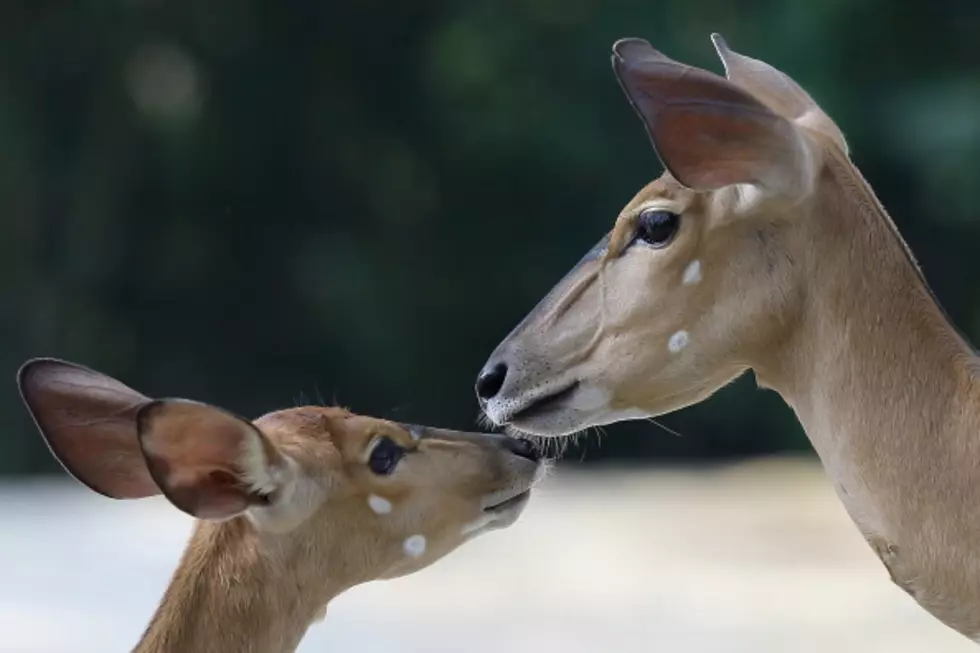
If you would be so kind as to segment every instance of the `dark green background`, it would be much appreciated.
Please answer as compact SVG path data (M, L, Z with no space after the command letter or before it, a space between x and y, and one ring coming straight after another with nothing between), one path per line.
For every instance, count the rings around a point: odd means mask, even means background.
M851 0L619 2L594 0L353 2L89 0L75 3L5 2L0 7L0 368L0 472L27 473L56 469L15 395L14 372L23 359L39 355L66 357L115 375L148 394L188 396L252 415L305 400L337 401L365 414L472 429L478 413L471 382L492 348L606 229L633 192L659 172L658 162L609 69L610 45L621 36L643 36L674 58L721 71L707 36L717 29L738 51L767 60L798 79L840 124L860 165L911 244L937 294L960 327L976 341L980 327L980 220L980 2ZM571 457L584 460L737 456L808 447L789 410L746 378L703 405L662 419L683 438L644 423L613 426Z

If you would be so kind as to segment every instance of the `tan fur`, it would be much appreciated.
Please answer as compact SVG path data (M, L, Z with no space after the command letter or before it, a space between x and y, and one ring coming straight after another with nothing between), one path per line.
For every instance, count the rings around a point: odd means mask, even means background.
M183 510L211 518L199 520L172 580L136 651L140 653L285 653L295 649L310 624L324 617L327 603L346 589L369 581L399 577L424 568L479 534L511 525L522 512L533 484L542 476L544 462L504 436L456 432L360 416L339 408L305 406L274 412L251 422L211 406L180 400L154 401L93 370L51 359L38 359L25 365L18 379L25 401L57 458L82 481L110 497L127 498L163 493ZM367 464L374 447L382 436L391 439L406 451L391 474L376 474ZM406 555L405 539L423 535L427 544L421 556ZM391 502L391 512L378 515L368 502L372 494ZM135 471L160 456L166 456L151 478Z
M481 514L480 498L515 484L529 488L534 471L516 467L506 456L474 437L459 439L451 433L428 429L428 436L416 442L405 427L386 421L355 415L338 408L304 407L274 413L255 421L262 431L305 472L303 478L324 490L322 502L312 507L313 513L285 533L264 531L246 517L218 523L199 522L163 601L135 652L146 653L209 651L262 652L295 650L310 623L322 618L328 602L348 588L373 580L402 576L429 565L466 541L461 528ZM405 473L386 478L375 475L364 466L372 440L384 434L414 452L405 459ZM406 557L401 542L415 533L425 534L429 546L420 561ZM396 506L392 514L376 515L366 503L370 493L386 497Z
M753 61L743 87L792 124L811 154L813 170L794 170L810 191L792 196L771 194L755 186L730 185L696 192L680 186L669 173L642 189L617 218L607 255L578 269L498 347L490 362L505 361L511 371L498 397L484 403L489 416L516 429L558 437L596 423L608 423L605 413L658 415L702 400L744 371L752 368L762 386L776 390L796 412L848 511L897 584L930 613L968 637L980 638L980 387L977 358L939 308L891 220L848 157L841 131L791 79L760 62ZM575 395L543 415L510 421L508 417L543 385L559 387L571 380L609 396L607 407L592 413L574 408ZM638 210L649 205L666 205L683 217L675 242L660 251L626 246L631 239ZM558 324L539 319L553 304L565 301L565 288L590 275L601 280L566 307ZM690 332L690 345L672 355L663 345L678 328ZM682 271L693 260L700 260L702 280L690 287L679 282ZM721 42L729 66L745 65ZM710 84L739 83L737 74Z

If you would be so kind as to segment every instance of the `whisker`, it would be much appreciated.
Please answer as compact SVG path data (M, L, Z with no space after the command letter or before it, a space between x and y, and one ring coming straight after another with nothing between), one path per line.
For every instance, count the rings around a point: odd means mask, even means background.
M597 446L600 450L603 443L603 438L608 436L608 434L604 427L600 425L595 425Z
M643 420L653 424L659 427L659 428L676 437L685 437L684 435L668 427L662 423L651 417L648 417Z
M391 409L391 413L394 414L405 411L411 407L412 402L404 402L397 404Z
M319 406L326 407L326 404L323 397L321 392L318 386L318 384L314 383L314 395Z
M476 418L476 422L479 428L484 431L495 432L498 428L482 410Z

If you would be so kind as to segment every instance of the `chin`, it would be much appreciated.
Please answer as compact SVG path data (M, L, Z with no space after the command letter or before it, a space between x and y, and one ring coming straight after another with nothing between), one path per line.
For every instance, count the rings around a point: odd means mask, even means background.
M583 411L572 408L563 410L550 411L523 416L511 420L502 426L513 432L545 439L571 438L592 427L600 427L619 422L649 418L650 414L639 409L613 410L605 408L599 410Z
M530 499L530 489L500 506L496 508L485 510L482 515L472 522L464 527L462 533L465 540L469 540L491 531L506 529L514 524L523 513Z
M539 438L551 439L572 437L593 425L579 415L566 413L554 415L539 415L513 420L503 425L507 431L513 434L527 435Z
M542 456L537 460L533 471L529 470L513 486L493 493L483 499L481 511L473 520L463 525L460 531L464 542L490 531L504 529L513 525L523 513L530 501L533 489L547 474L551 466L551 460Z

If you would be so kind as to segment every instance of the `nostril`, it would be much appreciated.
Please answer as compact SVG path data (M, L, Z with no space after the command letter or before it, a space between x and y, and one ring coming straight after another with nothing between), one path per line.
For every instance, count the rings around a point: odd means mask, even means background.
M513 453L519 456L535 461L540 460L541 456L539 451L536 445L530 441L522 438L515 438L507 437L505 440L505 446Z
M504 383L508 370L505 363L501 362L488 369L486 369L478 376L476 384L476 392L479 398L487 401L497 395Z

